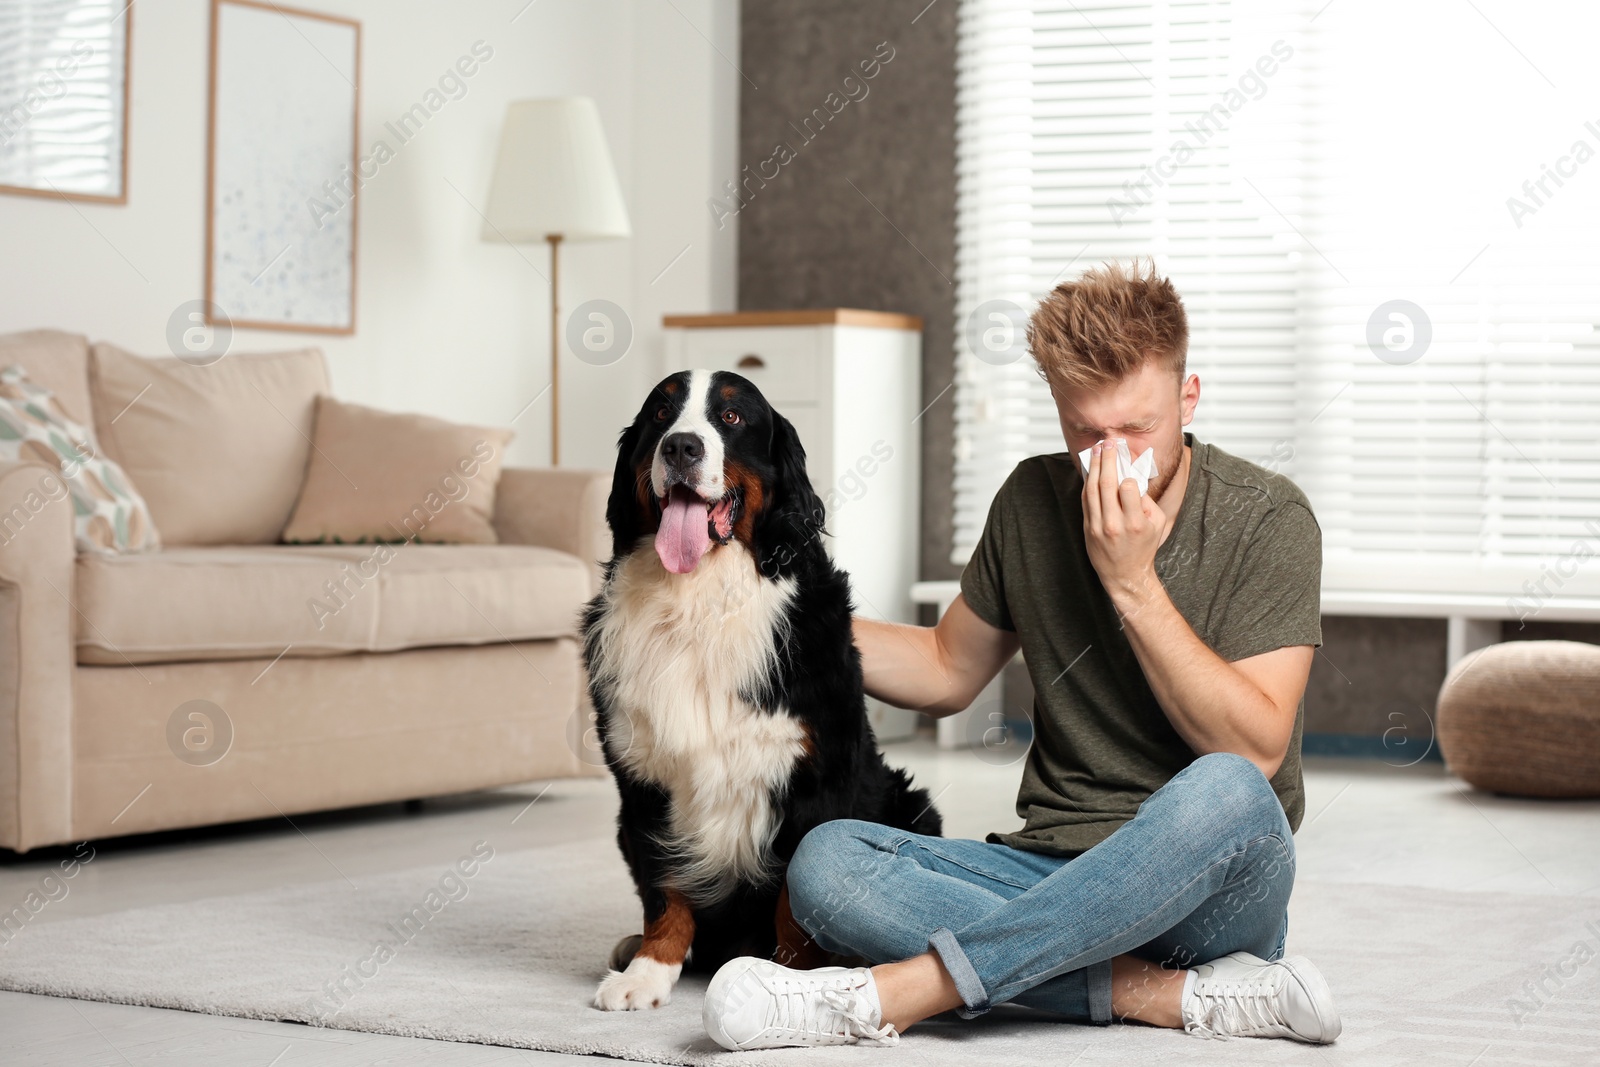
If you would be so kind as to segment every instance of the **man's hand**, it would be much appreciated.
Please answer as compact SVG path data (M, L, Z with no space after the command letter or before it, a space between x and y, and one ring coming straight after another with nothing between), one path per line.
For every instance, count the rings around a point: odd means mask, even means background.
M1147 495L1140 495L1133 479L1118 482L1115 446L1104 441L1095 443L1083 492L1085 540L1088 556L1107 591L1124 614L1143 605L1161 585L1154 566L1155 552L1165 538L1170 521L1161 507Z

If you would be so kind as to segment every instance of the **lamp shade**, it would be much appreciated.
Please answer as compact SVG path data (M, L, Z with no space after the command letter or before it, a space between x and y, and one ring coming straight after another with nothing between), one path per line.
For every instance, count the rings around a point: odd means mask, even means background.
M629 219L595 103L588 97L512 101L503 123L482 236L487 241L534 242L556 234L568 241L629 237Z

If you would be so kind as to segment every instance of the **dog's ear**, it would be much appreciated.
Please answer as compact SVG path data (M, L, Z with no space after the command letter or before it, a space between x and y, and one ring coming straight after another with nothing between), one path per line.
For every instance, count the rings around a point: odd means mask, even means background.
M775 470L774 503L766 515L778 541L800 543L819 536L824 531L825 513L824 504L814 491L807 472L805 450L792 424L775 409L770 454Z
M613 534L613 558L621 558L646 531L643 509L649 506L648 501L641 500L634 455L642 435L643 418L636 418L620 435L611 491L606 508L606 518Z

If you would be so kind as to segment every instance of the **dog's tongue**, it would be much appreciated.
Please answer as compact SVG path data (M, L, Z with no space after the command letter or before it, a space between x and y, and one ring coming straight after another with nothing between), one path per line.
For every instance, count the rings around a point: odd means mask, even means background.
M711 545L708 527L708 506L694 494L674 491L669 496L664 506L654 545L664 566L670 573L683 574L692 572Z

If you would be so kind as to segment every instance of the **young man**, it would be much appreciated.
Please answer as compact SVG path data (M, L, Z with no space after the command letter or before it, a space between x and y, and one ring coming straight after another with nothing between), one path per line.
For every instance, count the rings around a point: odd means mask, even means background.
M1016 807L1025 827L981 842L927 838L856 820L821 825L802 842L787 875L793 914L823 949L877 965L800 971L752 958L730 962L711 981L703 1011L708 1033L727 1049L893 1041L916 1022L952 1009L970 1017L1008 1000L1093 1024L1124 1018L1209 1036L1277 1036L1331 1043L1341 1028L1326 981L1305 957L1282 958L1295 859L1291 835L1305 810L1300 758L1301 700L1320 633L1320 531L1303 494L1288 480L1185 433L1201 395L1198 377L1186 374L1187 317L1172 284L1154 273L1108 265L1058 287L1031 316L1029 348L1052 392L1068 451L1021 462L996 497L954 603L932 629L855 619L868 692L893 704L941 715L965 708L1020 647L1036 689L1034 732ZM1153 448L1156 472L1143 496L1132 478L1118 482L1116 438L1136 457ZM1075 455L1094 448L1086 476Z

